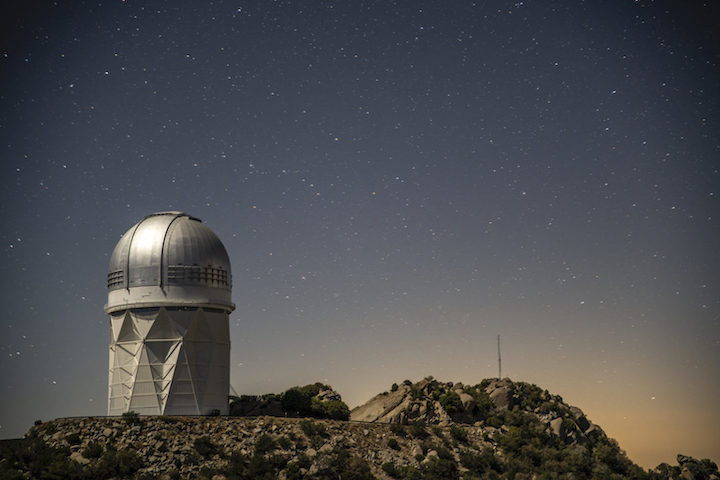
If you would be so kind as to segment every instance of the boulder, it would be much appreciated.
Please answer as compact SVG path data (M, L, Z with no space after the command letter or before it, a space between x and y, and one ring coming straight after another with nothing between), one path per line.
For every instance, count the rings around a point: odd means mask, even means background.
M576 423L582 432L587 431L591 425L584 414L581 409L573 406L571 406L570 411Z
M468 411L472 409L475 405L476 403L474 397L466 393L462 392L458 393L458 394L462 403L463 409Z
M559 437L561 437L562 429L562 421L563 419L558 417L550 421L550 427L555 435Z
M405 412L412 401L407 394L410 391L408 386L402 385L397 390L386 395L378 395L374 397L366 403L352 410L350 414L350 420L355 421L390 423L402 423L401 412Z
M90 463L90 460L89 460L82 455L79 451L71 452L70 459L80 464L84 465Z
M511 380L507 379L503 379L501 380L494 380L487 386L486 391L497 410L505 410L512 409L513 404L514 386Z

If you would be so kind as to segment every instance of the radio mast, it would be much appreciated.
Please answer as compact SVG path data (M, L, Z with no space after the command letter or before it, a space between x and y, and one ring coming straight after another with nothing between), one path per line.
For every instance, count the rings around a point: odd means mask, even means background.
M498 380L502 380L501 367L501 358L500 339L500 335L497 335L497 339L498 359Z

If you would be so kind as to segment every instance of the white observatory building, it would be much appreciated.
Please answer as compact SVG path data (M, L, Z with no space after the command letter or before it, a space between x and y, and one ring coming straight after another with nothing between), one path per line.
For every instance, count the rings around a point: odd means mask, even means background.
M110 260L108 277L108 302L104 309L110 316L111 334L109 357L108 415L118 415L130 411L150 415L205 415L219 412L223 415L228 414L230 340L229 333L229 313L235 309L231 299L231 268L227 252L218 237L198 219L181 212L159 212L146 217L127 231L117 243Z

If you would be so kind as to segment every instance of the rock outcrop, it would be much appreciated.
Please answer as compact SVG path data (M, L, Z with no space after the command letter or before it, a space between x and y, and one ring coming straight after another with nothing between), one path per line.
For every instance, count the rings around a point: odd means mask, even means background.
M414 384L408 381L400 385L393 385L390 392L383 392L350 412L350 420L357 421L408 424L416 422L445 426L455 423L465 423L480 426L499 426L503 423L499 416L506 412L515 410L535 416L545 426L547 431L566 443L585 445L588 441L588 436L605 436L600 428L590 422L579 408L565 404L560 397L551 395L535 386L522 382L514 382L509 379L488 379L477 385L464 385L460 383L443 383L428 377Z

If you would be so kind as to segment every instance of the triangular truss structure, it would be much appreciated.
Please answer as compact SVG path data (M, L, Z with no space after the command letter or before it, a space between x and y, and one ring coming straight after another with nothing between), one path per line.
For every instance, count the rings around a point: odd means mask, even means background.
M126 310L112 313L110 317L111 328L108 415L118 415L130 411L148 415L206 415L216 410L227 415L229 386L229 344L228 313L222 310L184 307L158 307Z

